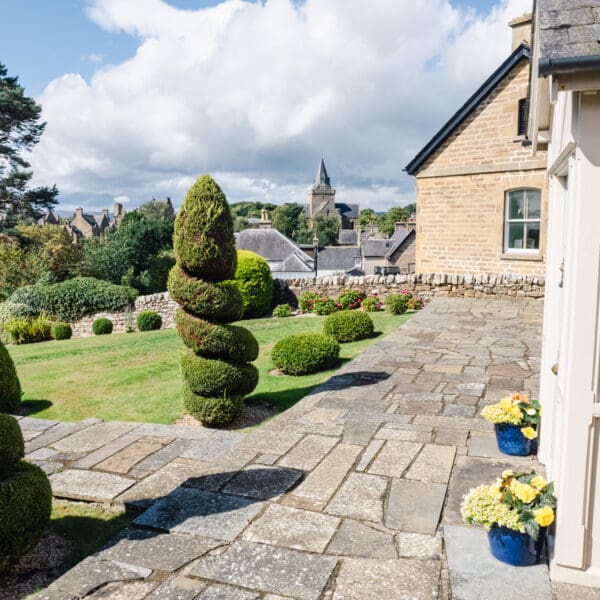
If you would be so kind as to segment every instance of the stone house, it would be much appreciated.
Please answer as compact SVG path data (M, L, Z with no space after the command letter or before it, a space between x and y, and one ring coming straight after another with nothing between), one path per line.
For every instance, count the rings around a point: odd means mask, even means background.
M526 133L530 54L531 15L526 15L509 23L513 30L513 50L509 56L419 152L404 169L416 178L417 209L416 250L416 273L470 274L494 274L511 273L541 276L545 273L544 255L547 233L547 205L546 154L542 145L533 157L526 141Z
M586 0L537 0L534 16L530 108L528 131L533 159L546 159L549 182L549 222L540 397L543 407L539 454L546 467L548 476L555 481L558 502L551 568L553 580L600 587L600 204L598 197L600 182L600 4Z
M365 275L382 274L405 274L414 273L415 267L416 236L414 228L409 227L405 224L397 223L395 233L389 238L372 238L368 237L361 242L362 268Z
M65 224L65 228L73 237L75 241L81 238L88 238L100 236L110 229L118 229L126 212L121 203L115 203L112 219L108 209L102 209L101 214L94 214L84 213L82 208L78 207L75 211L75 215Z

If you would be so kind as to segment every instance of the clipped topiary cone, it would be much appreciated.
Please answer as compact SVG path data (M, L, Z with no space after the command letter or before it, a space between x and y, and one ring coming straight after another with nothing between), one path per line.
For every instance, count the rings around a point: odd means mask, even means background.
M242 313L242 296L236 283L231 280L236 272L237 258L231 213L224 194L210 176L202 175L188 192L175 221L174 234L174 246L177 264L170 272L168 286L171 297L182 306L177 313L176 321L182 340L191 349L181 356L181 365L184 382L183 393L186 409L206 426L225 426L240 416L243 410L243 396L255 389L258 379L258 370L250 363L258 355L258 345L253 335L245 328L225 325L239 319Z
M0 413L15 413L20 404L22 391L13 360L4 345L0 341Z
M24 453L24 439L17 420L9 415L0 414L0 541L0 574L6 571L26 553L35 546L41 537L49 521L51 512L52 493L48 478L41 468L22 460Z

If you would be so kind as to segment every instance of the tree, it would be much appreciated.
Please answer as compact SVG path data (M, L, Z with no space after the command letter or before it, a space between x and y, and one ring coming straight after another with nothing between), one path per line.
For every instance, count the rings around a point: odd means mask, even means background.
M19 222L30 222L38 218L57 203L58 190L55 186L51 187L28 188L32 175L30 165L23 155L31 150L39 141L46 125L41 120L41 106L31 98L25 96L23 88L19 85L17 77L9 77L5 66L0 62L0 202L6 214L1 226L8 228Z
M410 206L406 207L392 207L383 215L379 218L378 225L379 231L385 235L390 236L395 232L395 222L406 222L410 217L412 211Z
M361 230L365 230L366 228L377 223L378 219L377 215L372 208L362 209L357 220L358 225Z
M313 231L317 238L320 246L324 246L337 245L339 237L340 225L338 220L332 217L326 218L320 215L316 215L313 220Z
M175 212L170 198L168 197L164 201L153 199L137 208L134 212L137 212L147 218L154 219L164 219L172 221L175 219Z
M305 210L303 206L295 203L286 203L275 208L272 215L272 226L287 237L299 243L309 243L312 237L308 231L306 224Z
M271 203L263 203L259 201L255 202L242 201L242 202L235 203L230 205L231 212L233 217L240 217L244 218L255 217L260 217L263 209L271 212L276 209L276 205Z

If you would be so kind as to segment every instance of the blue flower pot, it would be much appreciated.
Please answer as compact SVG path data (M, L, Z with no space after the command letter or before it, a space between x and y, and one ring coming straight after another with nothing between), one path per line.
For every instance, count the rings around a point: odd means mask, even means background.
M524 426L503 423L501 424L495 424L495 430L498 447L504 453L508 455L519 456L525 456L537 453L537 439L530 440L524 436L520 429Z
M492 555L500 561L515 566L530 566L539 563L541 558L543 546L545 540L546 528L541 528L537 541L534 541L529 534L523 533L504 527L494 526L488 533L488 538Z

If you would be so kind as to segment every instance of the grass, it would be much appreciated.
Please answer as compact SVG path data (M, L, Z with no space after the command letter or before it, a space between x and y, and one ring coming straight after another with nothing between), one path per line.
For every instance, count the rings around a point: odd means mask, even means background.
M118 334L8 347L15 362L24 392L24 405L29 413L42 418L73 421L95 416L107 420L125 420L170 424L184 413L178 358L183 346L175 329L140 333ZM248 320L241 323L253 332L260 344L260 355L255 363L260 373L258 388L247 398L265 400L284 410L296 403L314 387L327 379L336 369L305 376L276 376L269 374L273 367L270 357L271 348L279 339L290 334L322 331L324 317L310 317ZM377 334L372 338L342 345L341 356L343 362L351 359L410 318L410 313L398 316L380 312L371 314Z
M62 565L68 569L100 548L119 532L130 524L131 518L122 511L117 511L95 505L56 501L53 504L49 529L68 541L71 545L70 553L66 558L66 564Z

